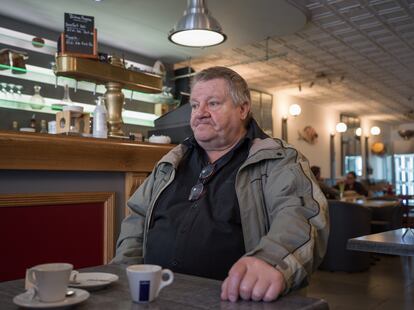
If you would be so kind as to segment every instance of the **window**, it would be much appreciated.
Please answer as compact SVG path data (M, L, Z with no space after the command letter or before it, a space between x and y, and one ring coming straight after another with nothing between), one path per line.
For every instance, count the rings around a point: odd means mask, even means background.
M401 154L397 155L394 155L395 175L395 181L396 193L402 195L414 195L414 154Z
M362 156L358 155L360 156L345 156L345 174L346 174L351 171L353 171L355 172L357 176L362 176Z

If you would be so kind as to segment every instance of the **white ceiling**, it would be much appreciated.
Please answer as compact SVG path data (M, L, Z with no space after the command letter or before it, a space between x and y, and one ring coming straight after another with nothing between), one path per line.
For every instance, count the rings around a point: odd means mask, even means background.
M302 99L346 112L392 123L414 121L414 107L414 0L214 0L208 0L208 7L222 26L229 39L221 46L203 49L194 49L175 46L167 40L167 33L182 14L187 0L107 0L97 3L93 0L1 0L0 14L9 16L59 31L63 29L63 13L68 12L94 16L100 42L170 62L179 62L178 67L189 64L182 60L191 57L191 65L197 70L213 65L230 65L244 76L251 87L271 92L285 92ZM268 60L264 60L266 55L266 37L271 37L268 41ZM306 8L307 14L297 8ZM309 20L305 27L307 15Z
M0 14L62 32L64 24L64 12L95 16L95 26L98 30L98 42L106 44L171 63L191 57L195 57L251 43L263 38L291 33L300 29L306 24L307 19L305 13L284 0L207 0L208 8L219 21L228 36L227 41L220 46L202 49L176 46L168 40L168 33L178 21L182 15L187 5L187 0L102 0L98 3L94 0L1 0Z
M213 65L228 65L237 62L252 61L247 65L241 65L232 67L244 76L251 87L266 90L270 92L284 92L310 102L316 103L348 113L352 113L372 119L395 124L414 121L414 0L332 0L328 1L310 0L292 0L298 5L306 6L311 16L310 21L302 30L290 35L272 37L269 41L269 53L288 53L285 57L273 58L266 61L254 61L266 54L266 40L260 40L254 43L192 61L192 66L197 70Z

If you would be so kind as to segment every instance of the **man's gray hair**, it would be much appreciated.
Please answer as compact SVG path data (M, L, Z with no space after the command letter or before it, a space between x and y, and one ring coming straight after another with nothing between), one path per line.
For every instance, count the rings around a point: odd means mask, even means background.
M246 82L238 73L226 67L214 66L203 70L197 73L193 78L191 82L191 89L196 83L200 82L207 81L215 79L221 79L226 80L229 88L229 93L235 105L241 105L246 102L250 105L251 102L250 91Z

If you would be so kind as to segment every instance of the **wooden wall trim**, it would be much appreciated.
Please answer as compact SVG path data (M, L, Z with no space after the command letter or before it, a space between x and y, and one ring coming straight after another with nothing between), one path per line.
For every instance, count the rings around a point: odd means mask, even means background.
M35 170L91 171L149 172L151 172L156 162L165 154L174 147L174 145L156 144L141 142L142 143L119 139L99 139L73 136L32 133L19 133L4 131L0 131L0 169Z
M128 216L131 212L128 206L127 207L127 202L137 189L145 180L148 176L148 174L146 173L135 173L131 172L125 174L125 196L126 200L125 202L124 217Z
M104 246L103 259L105 264L110 262L114 255L114 246L115 238L114 233L115 215L114 211L115 207L115 192L70 192L68 193L41 193L19 194L12 194L0 195L0 207L36 206L47 205L67 204L94 203L104 203Z

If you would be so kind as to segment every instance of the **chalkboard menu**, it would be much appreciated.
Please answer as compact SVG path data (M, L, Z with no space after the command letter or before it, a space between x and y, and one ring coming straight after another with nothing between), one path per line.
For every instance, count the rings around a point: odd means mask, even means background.
M65 22L64 29L64 47L63 51L66 53L70 53L88 55L96 55L96 34L94 26L94 17L92 16L79 15L70 13L65 13L64 22Z

